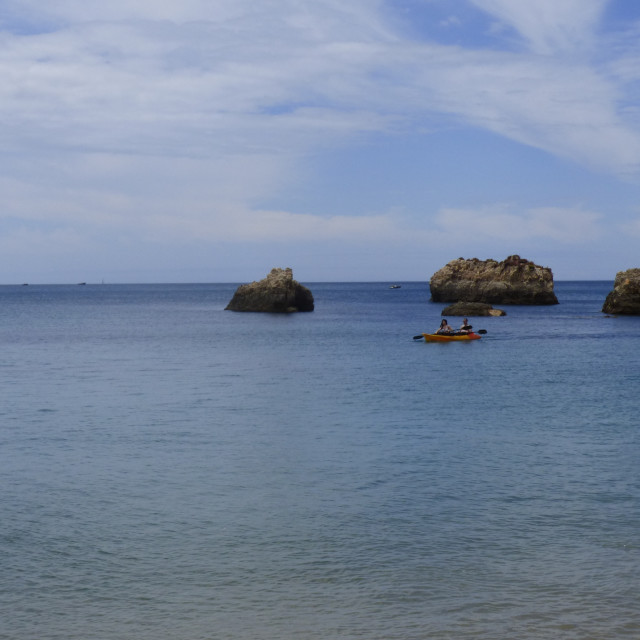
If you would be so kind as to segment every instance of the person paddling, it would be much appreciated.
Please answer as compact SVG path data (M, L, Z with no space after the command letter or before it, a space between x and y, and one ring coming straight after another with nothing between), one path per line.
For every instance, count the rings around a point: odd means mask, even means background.
M446 319L442 319L440 326L436 332L436 334L449 334L453 333L453 330L449 325Z
M471 332L472 332L472 326L468 324L468 319L464 318L461 326L459 330L460 333L467 334Z

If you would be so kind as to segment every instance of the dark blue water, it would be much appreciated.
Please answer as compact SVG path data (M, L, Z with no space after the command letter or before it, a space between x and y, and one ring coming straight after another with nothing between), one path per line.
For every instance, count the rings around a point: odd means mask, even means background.
M325 640L500 639L616 639L640 637L640 433L638 411L640 372L640 318L605 317L600 311L611 282L559 282L555 288L561 304L551 307L506 307L507 317L473 319L474 326L488 331L481 341L430 345L411 337L438 327L442 305L428 303L428 285L410 282L393 291L385 284L310 284L317 304L314 313L281 316L224 312L236 285L111 285L0 287L0 639L108 640L133 639Z

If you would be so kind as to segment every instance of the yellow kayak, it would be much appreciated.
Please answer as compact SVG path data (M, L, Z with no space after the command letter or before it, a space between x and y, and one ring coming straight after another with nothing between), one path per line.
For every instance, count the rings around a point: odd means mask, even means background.
M481 335L473 332L465 334L422 334L426 342L440 342L459 341L463 341L476 340L481 338Z

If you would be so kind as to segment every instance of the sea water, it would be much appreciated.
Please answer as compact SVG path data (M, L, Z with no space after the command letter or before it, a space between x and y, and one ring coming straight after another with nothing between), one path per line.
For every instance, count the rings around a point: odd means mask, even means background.
M640 433L638 413L640 374L640 318L608 317L600 311L612 282L557 282L558 306L506 307L507 317L471 319L475 328L488 330L480 341L431 345L412 337L437 328L444 305L430 303L427 283L405 283L393 290L388 283L311 283L317 310L293 315L244 314L223 311L237 285L113 285L0 287L0 639L105 640L244 640L601 639L640 638Z

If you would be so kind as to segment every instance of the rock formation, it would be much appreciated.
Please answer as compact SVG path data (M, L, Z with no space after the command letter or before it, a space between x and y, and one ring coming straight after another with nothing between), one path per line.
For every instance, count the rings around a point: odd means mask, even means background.
M455 316L468 317L491 316L506 316L506 311L499 309L494 309L490 304L478 302L468 302L460 301L448 306L442 310L441 316Z
M237 289L225 310L255 312L273 312L287 313L301 311L314 311L314 300L311 291L294 280L291 269L273 268L264 280L242 285Z
M553 276L550 268L539 266L514 254L503 261L458 258L450 262L433 275L430 282L431 300L435 302L483 302L489 304L531 305L549 305L559 303L553 291Z
M607 296L601 311L606 313L624 315L640 315L640 268L635 268L624 271L617 272L613 289Z

